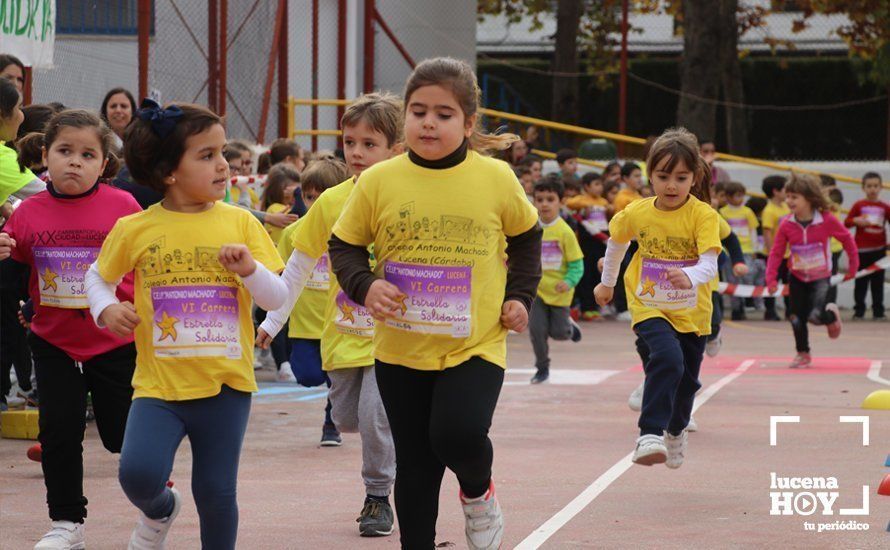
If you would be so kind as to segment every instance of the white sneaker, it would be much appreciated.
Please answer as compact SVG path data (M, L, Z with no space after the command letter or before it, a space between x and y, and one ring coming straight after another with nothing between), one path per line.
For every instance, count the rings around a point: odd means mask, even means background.
M688 437L687 430L683 430L679 436L674 436L665 431L664 439L667 449L667 457L665 465L669 468L676 469L680 467L683 463L687 446L687 441Z
M83 523L76 523L69 521L53 521L51 530L44 535L38 543L34 546L34 550L81 550L85 549L84 536L84 527Z
M707 341L705 351L708 357L716 357L719 353L722 347L722 336L718 336L713 340Z
M466 523L465 532L468 546L470 550L497 550L500 546L503 538L504 524L503 514L496 496L493 481L488 491L481 497L467 500L461 492L460 497Z
M647 466L664 463L667 459L667 448L665 444L664 437L651 434L646 434L638 438L636 447L632 459L634 463Z
M644 389L645 380L633 391L628 400L628 405L631 410L636 411L641 411Z
M165 539L173 522L180 511L182 504L182 499L179 492L176 488L171 488L174 498L174 507L172 512L167 518L158 520L151 519L141 513L138 523L132 533L129 541L128 550L163 550L165 547Z
M698 431L697 424L693 416L690 416L690 419L686 429L686 431L691 432L696 432Z
M277 379L280 382L288 382L295 383L296 381L295 375L293 373L291 365L289 362L283 362L278 370Z
M617 321L629 322L632 321L632 317L630 312L628 311L624 311L620 313L618 313L615 317Z

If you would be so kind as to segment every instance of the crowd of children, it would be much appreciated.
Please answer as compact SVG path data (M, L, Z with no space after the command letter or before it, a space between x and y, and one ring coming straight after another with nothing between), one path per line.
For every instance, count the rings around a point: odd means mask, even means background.
M397 518L403 548L435 548L440 486L446 467L457 475L469 548L499 548L505 523L492 478L494 452L488 433L505 375L507 332L528 330L537 367L531 384L545 383L550 375L549 341L582 340L581 322L625 321L631 324L646 377L630 401L640 412L633 462L679 468L685 459L702 358L719 353L723 297L716 292L718 280L768 288L763 299L729 298L732 321L745 320L752 309L779 321L775 300L781 282L788 287L784 310L795 337L794 369L811 364L808 324L824 325L833 339L841 333L841 320L831 279L844 252L851 274L884 258L890 205L880 200L882 176L870 171L861 180L865 196L839 221L841 197L832 180L799 175L765 177L760 198L713 164L713 142L701 143L685 129L672 129L647 142L644 163L610 161L601 172L584 170L572 148L556 152L557 171L545 172L533 135L487 134L479 127L479 89L469 64L441 57L419 63L401 96L367 93L344 110L341 150L308 154L292 139L278 139L263 151L227 137L223 120L204 106L144 100L128 124L112 128L94 112L45 106L22 111L20 87L0 77L0 195L5 223L0 236L3 335L19 331L28 345L4 344L2 351L3 408L13 364L20 388L40 410L39 447L51 526L35 550L84 548L87 507L81 448L90 405L104 447L120 456L119 485L139 512L128 548L161 549L185 498L170 478L178 446L188 436L193 452L192 488L203 548L234 549L238 531L237 472L259 366L268 349L280 382L329 387L320 445L337 447L343 433L359 433L362 449L361 476L365 492L357 524L361 536L388 536ZM865 318L868 291L874 320L884 320L883 270L856 280L854 320ZM39 395L29 387L32 358Z

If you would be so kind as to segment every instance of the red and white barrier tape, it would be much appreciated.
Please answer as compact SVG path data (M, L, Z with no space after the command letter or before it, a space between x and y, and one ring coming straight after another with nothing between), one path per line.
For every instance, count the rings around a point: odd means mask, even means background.
M238 183L255 184L264 183L267 177L266 175L252 175L250 176L236 176L232 177L230 181L232 185Z
M775 293L770 293L766 286L760 286L720 282L718 290L719 293L738 297L769 297L784 296L788 295L788 289L787 285L779 284ZM890 269L890 256L886 256L872 265L860 270L855 274L840 274L832 276L830 280L831 286L835 286L845 281L864 277L869 275L876 271L883 269Z

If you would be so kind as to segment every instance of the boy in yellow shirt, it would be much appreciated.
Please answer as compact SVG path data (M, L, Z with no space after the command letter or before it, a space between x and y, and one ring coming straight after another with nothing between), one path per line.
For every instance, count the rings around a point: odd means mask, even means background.
M790 214L790 210L785 201L785 178L780 175L769 175L762 181L762 189L768 201L761 215L764 247L764 254L768 256L777 230L782 221ZM778 322L780 319L776 312L775 298L764 298L764 304L766 309L764 319ZM788 283L788 274L787 259L791 252L786 251L785 258L779 268L778 278L781 282ZM790 302L788 296L784 297L786 318L790 310Z
M579 282L584 272L583 256L575 234L559 214L563 191L561 181L546 179L537 183L534 188L534 202L539 214L540 223L544 229L543 234L541 258L543 276L539 285L529 321L529 333L535 355L537 372L531 380L531 384L538 384L548 380L550 361L548 339L580 341L582 336L580 329L570 317L572 290Z
M723 186L725 193L727 204L719 209L719 213L727 222L739 240L743 255L745 264L748 268L748 274L739 278L733 274L731 269L726 270L725 276L728 282L738 284L755 284L753 279L754 249L759 223L755 214L750 208L744 205L746 190L745 186L738 182L725 182ZM732 306L732 321L745 320L745 299L733 296L731 300Z
M639 191L643 184L642 171L638 164L631 162L626 162L621 168L621 180L625 187L619 191L614 201L615 213L622 211L627 205L636 200L643 198Z

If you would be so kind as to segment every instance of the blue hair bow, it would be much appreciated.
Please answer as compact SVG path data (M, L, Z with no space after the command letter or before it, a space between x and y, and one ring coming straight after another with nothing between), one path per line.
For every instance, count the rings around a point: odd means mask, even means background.
M155 101L149 98L144 98L136 115L143 121L150 122L152 130L162 139L165 139L175 128L178 119L183 116L183 112L179 107L174 105L164 109Z

